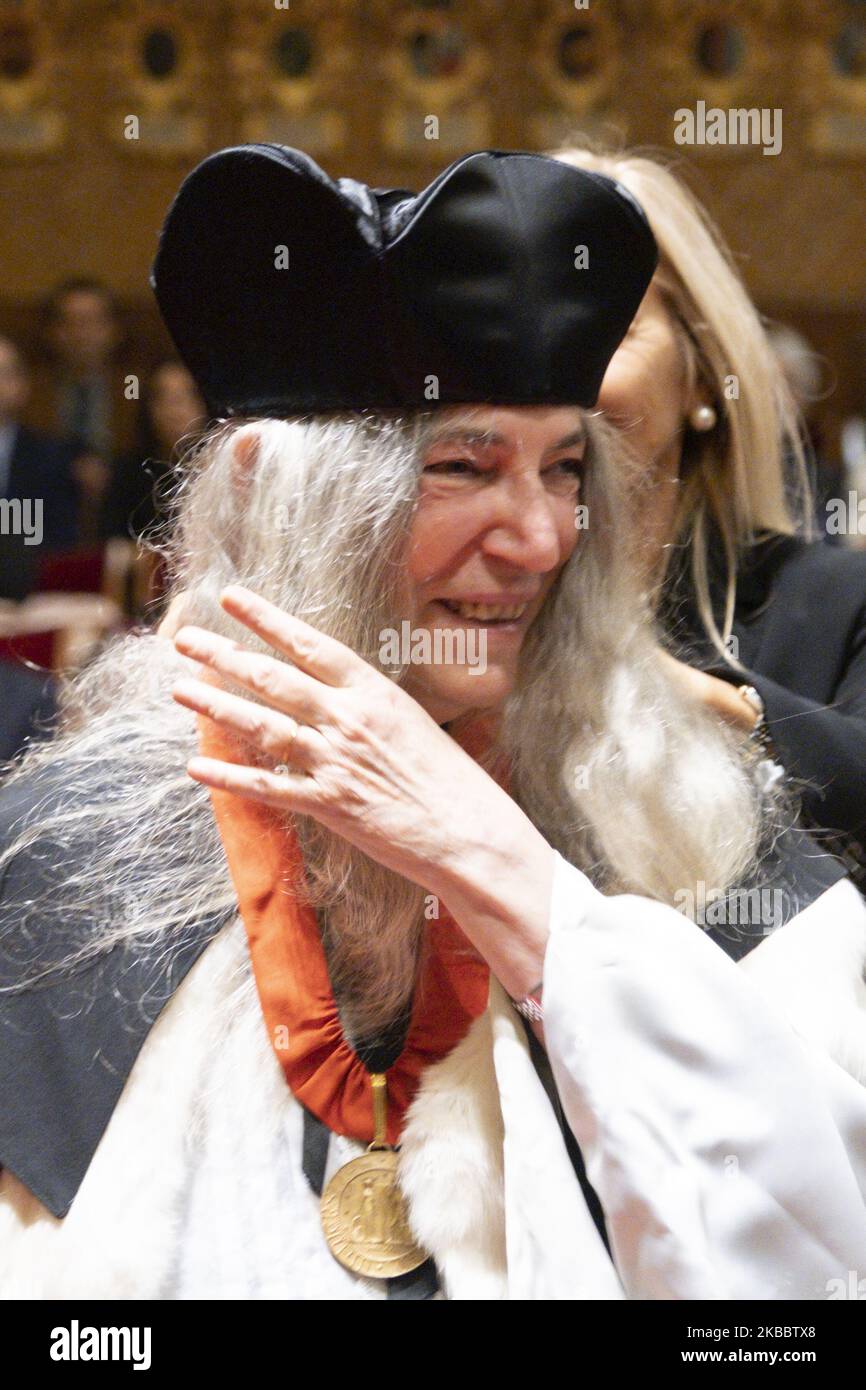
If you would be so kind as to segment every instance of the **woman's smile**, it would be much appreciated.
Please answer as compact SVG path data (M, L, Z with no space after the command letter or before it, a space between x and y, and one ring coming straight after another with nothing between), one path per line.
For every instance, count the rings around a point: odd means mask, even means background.
M507 594L500 596L487 594L456 598L452 597L433 600L429 606L434 611L437 626L477 628L485 630L497 639L504 638L516 639L522 636L534 616L532 599L528 596L522 599Z

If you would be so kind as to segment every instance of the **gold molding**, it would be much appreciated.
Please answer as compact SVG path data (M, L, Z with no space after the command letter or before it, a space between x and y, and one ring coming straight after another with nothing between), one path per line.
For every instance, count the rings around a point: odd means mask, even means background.
M657 0L658 12L652 35L652 44L662 84L680 102L704 99L708 106L731 107L763 96L758 87L768 77L777 61L768 40L768 33L784 22L784 0ZM700 67L695 57L698 37L703 30L729 23L742 33L744 41L744 60L737 72L716 75ZM766 99L760 105L770 104Z
M17 160L38 158L58 154L66 139L68 130L68 116L61 103L68 98L61 61L62 40L57 31L68 12L66 4L50 5L43 0L22 0L18 4L0 3L0 32L7 32L17 27L29 32L34 63L31 71L19 77L0 77L0 158Z
M378 42L378 69L384 89L377 126L383 151L398 158L433 162L493 143L496 103L485 85L493 70L492 50L496 41L496 26L503 16L502 0L479 0L441 8L403 2L389 5L386 0L372 0L371 10ZM463 44L460 64L453 73L425 76L412 64L410 41L425 34L437 39L452 33L459 36ZM428 133L435 119L435 133Z
M801 92L804 103L811 111L829 105L842 110L866 112L866 69L861 76L844 76L834 68L832 58L832 44L841 34L845 23L859 18L866 39L866 7L860 5L854 6L836 2L831 9L815 13L810 5L803 6L803 27Z
M207 145L207 121L204 94L206 36L200 7L191 0L155 5L148 0L129 0L122 13L107 17L105 70L111 87L105 126L111 143L128 153L159 159L185 158L201 153ZM142 64L142 47L148 33L167 32L176 44L177 64L175 72L161 76L149 74ZM137 118L139 130L135 138L126 133L129 117Z
M531 60L532 67L544 86L554 95L562 107L575 114L588 114L614 95L616 78L621 68L620 37L616 20L608 13L590 5L586 10L575 10L571 14L560 12L549 15L540 27ZM557 62L560 42L567 33L578 28L593 33L594 45L599 62L597 70L583 80L568 79Z
M293 0L289 9L264 9L260 0L248 0L244 6L234 6L229 25L228 64L240 108L246 114L277 108L289 114L304 114L327 99L332 103L341 97L340 85L350 66L351 37L350 10L345 3L330 3L326 11L312 0ZM273 44L286 31L303 31L311 36L313 57L309 75L293 77L281 75L273 61Z
M866 31L866 14L862 5L853 5L841 0L832 0L827 9L816 12L813 6L800 0L798 18L801 37L799 98L804 117L806 147L824 160L860 163L866 154L866 74L846 77L834 68L832 46L847 20L860 19Z
M389 26L392 36L381 59L382 70L389 80L393 92L411 105L429 111L433 108L445 109L472 96L491 70L491 61L485 39L490 26L483 21L490 15L490 7L483 1L469 10L431 9L412 6L391 14ZM459 30L466 40L465 61L453 76L425 77L414 70L408 55L408 41L414 35L428 34L435 37L444 35L451 30Z

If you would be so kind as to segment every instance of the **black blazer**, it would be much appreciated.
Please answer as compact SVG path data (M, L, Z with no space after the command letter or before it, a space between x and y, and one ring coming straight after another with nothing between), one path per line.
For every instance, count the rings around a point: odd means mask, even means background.
M764 701L768 730L787 772L799 781L806 820L827 830L841 832L847 848L866 864L860 845L866 838L866 553L781 536L755 546L740 569L733 631L739 646L734 653L747 671L746 677L726 666L702 636L693 601L686 593L685 563L682 557L667 586L662 610L664 621L680 645L683 657L734 683L754 685ZM713 560L711 585L717 617L721 615L719 565Z

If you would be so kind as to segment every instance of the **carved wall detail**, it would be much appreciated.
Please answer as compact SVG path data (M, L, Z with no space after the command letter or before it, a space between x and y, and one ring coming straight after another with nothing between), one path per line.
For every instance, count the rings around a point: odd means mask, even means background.
M0 157L15 159L55 155L62 148L69 126L66 107L60 45L56 42L58 29L68 16L68 6L45 3L41 0L19 0L15 3L0 3Z
M313 0L293 0L284 7L265 5L259 0L247 0L234 6L228 30L228 64L232 79L232 91L238 115L239 138L245 141L271 141L298 146L317 158L344 149L351 122L345 82L350 72L357 6L332 0L326 7Z
M469 149L495 144L495 103L488 85L504 13L501 0L476 0L472 4L435 0L405 0L396 4L383 0L373 0L372 11L381 43L376 68L382 80L378 127L383 148L397 158L434 159L453 157Z
M802 34L801 95L807 122L807 144L817 155L840 159L856 159L866 157L866 6L856 0L838 0L825 7L801 6Z
M208 125L203 103L208 60L201 6L193 2L154 4L147 0L110 4L106 13L104 58L107 84L103 105L103 124L109 142L131 154L173 159L198 155L207 148Z
M0 0L0 193L13 214L0 222L0 256L7 282L24 298L42 293L59 271L81 267L146 303L146 278L160 220L183 175L209 150L244 141L276 141L306 149L334 177L346 174L380 185L421 186L452 160L475 148L548 149L571 137L585 135L667 150L695 171L698 191L736 246L755 252L745 267L749 282L765 301L866 306L866 263L862 255L862 208L866 203L866 0L491 0L188 0ZM785 135L774 159L749 142L676 141L677 112L782 111ZM812 227L817 207L833 238L814 236L806 255L792 229Z

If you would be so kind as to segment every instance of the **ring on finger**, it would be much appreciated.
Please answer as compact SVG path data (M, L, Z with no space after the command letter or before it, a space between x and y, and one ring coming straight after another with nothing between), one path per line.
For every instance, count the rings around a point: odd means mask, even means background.
M289 761L291 756L291 751L297 739L301 726L298 721L286 714L285 718L289 720L294 727L294 730L288 742L283 749L283 756L284 760L275 766L274 772L284 774L292 770L289 765Z

